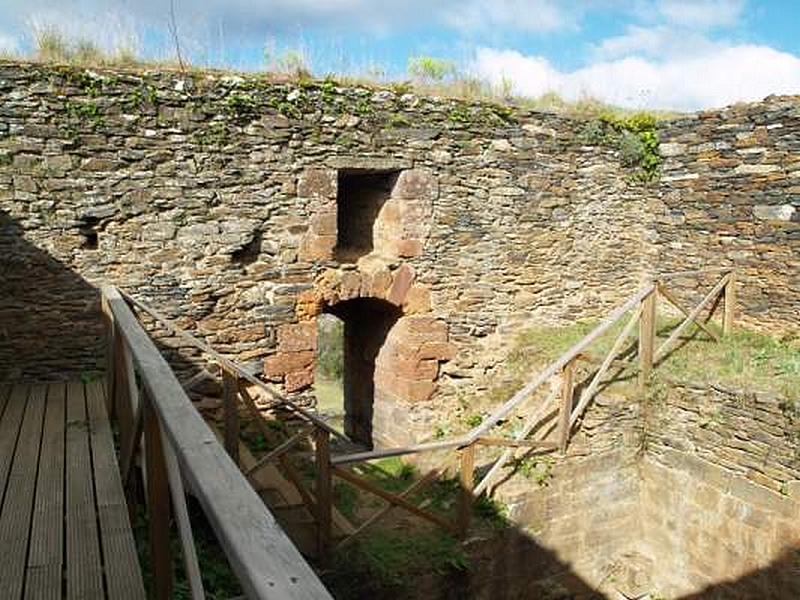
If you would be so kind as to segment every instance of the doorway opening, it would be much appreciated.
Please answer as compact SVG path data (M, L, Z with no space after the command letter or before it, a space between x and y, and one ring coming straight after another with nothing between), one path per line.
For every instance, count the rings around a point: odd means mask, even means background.
M341 170L338 175L337 212L337 239L334 255L339 262L356 262L358 258L370 253L374 248L374 225L382 208L389 198L399 175L397 171L380 172L359 170L355 171Z
M341 395L343 403L344 432L351 440L371 449L373 445L373 408L376 387L375 378L375 361L388 336L389 332L402 314L401 309L385 300L373 298L356 298L339 303L326 309L327 319L332 315L340 321L341 343ZM328 337L333 341L328 347L335 345L336 325L325 324L333 334ZM318 353L331 354L335 365L335 351L319 348Z

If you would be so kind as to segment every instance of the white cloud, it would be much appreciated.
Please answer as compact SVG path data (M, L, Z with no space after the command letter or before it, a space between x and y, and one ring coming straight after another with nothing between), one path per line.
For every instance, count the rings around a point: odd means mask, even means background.
M742 45L726 47L696 56L682 56L660 62L650 59L632 56L598 62L571 72L558 71L545 58L525 56L514 50L479 49L473 66L476 74L499 84L504 76L512 81L516 92L532 96L554 91L568 99L575 100L588 95L616 105L634 108L658 108L688 110L723 106L737 102L757 100L771 94L800 94L800 58L765 46Z
M472 0L463 3L459 6L451 6L443 15L445 20L459 29L474 30L501 28L535 32L571 29L576 27L578 15L577 7L568 7L554 0L495 0L491 3L484 0Z
M657 2L656 7L658 11L668 22L685 27L700 28L708 28L720 26L730 26L737 22L745 7L745 0L664 0Z
M696 56L702 54L707 54L722 48L720 44L713 42L700 33L694 31L680 30L666 25L662 25L649 28L635 25L628 27L624 35L605 39L593 49L593 59L598 60L610 60L635 55L643 55L662 59L666 57L671 58L683 56Z
M1 32L0 33L0 55L5 54L14 54L20 51L20 46L19 39L15 36Z

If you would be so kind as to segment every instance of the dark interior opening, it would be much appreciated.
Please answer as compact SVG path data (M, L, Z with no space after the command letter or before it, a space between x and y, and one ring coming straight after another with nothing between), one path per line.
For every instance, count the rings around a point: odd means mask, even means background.
M389 198L398 176L398 172L350 171L344 170L339 172L338 179L337 214L337 244L335 250L336 259L340 262L353 262L372 251L374 247L373 227L380 210Z
M88 250L97 250L99 242L97 227L99 226L99 220L95 217L84 217L79 227L79 230L84 239L81 245L82 248Z
M340 303L327 310L343 321L344 325L343 356L343 367L344 425L345 433L354 441L362 444L369 448L373 446L372 433L373 425L372 421L375 390L375 360L386 339L389 332L401 315L401 310L389 302L373 298L358 298Z

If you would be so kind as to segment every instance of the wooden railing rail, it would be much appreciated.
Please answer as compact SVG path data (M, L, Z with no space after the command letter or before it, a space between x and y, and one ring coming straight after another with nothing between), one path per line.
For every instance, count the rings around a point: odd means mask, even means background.
M243 380L267 392L273 399L276 406L281 406L289 410L318 427L341 439L347 440L346 436L309 411L299 406L281 394L270 385L259 379L231 360L218 352L210 346L176 325L160 312L123 291L119 290L120 294L130 303L148 315L174 335L180 338L193 347L201 351L219 365L222 370L230 376ZM239 386L240 393L243 386Z
M109 377L114 413L118 416L122 449L123 474L129 484L141 432L145 435L143 458L155 597L159 600L172 598L173 580L170 535L170 508L174 507L192 598L201 599L204 595L188 517L183 480L199 501L246 595L253 599L331 599L330 595L300 553L276 523L272 515L222 447L189 399L169 366L118 291L110 286L103 286L103 305L112 341L109 347ZM131 493L128 500L134 505L138 500Z
M308 422L308 426L260 459L247 473L249 477L271 462L278 461L296 487L317 523L317 549L324 564L332 543L332 478L337 477L386 501L388 505L338 543L338 547L348 543L397 506L461 536L467 533L474 498L488 491L510 460L534 452L567 451L572 431L599 390L609 383L608 372L638 371L639 388L644 390L651 372L672 350L681 335L693 323L716 342L721 337L707 324L720 300L724 298L723 337L730 332L734 321L736 294L734 273L728 269L710 269L668 275L646 284L610 313L593 330L555 360L472 430L455 438L400 447L330 456L330 437L342 435L316 416L297 406L208 346L169 322L163 315L132 298L128 300L171 331L219 362L224 375L224 403L227 423L236 411L236 387L246 406L256 414L258 409L242 383L247 381L267 391L277 403L301 415ZM447 453L441 464L401 493L391 493L361 476L347 466L383 458L441 451ZM460 486L456 518L452 520L415 505L408 497L455 466ZM665 286L665 281L697 275L722 272L722 277L696 307L689 311ZM287 452L309 437L313 439L315 450L315 485L312 493L287 461ZM504 422L540 389L556 377L549 394L526 418L520 430L512 437L490 435L493 429ZM656 349L658 298L662 298L681 312L685 317L661 346ZM627 321L602 359L591 358L585 351L627 316ZM502 447L503 451L476 484L476 450L482 447ZM575 398L577 371L579 360L596 366L579 397ZM226 426L226 446L235 458L234 440L238 440L238 424L231 422L230 429ZM638 344L629 343L638 325ZM705 320L699 316L710 306Z

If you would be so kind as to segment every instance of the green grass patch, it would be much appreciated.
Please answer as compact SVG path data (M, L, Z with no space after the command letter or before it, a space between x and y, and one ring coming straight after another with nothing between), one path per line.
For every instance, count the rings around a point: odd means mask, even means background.
M407 583L417 574L458 572L468 570L468 560L454 536L438 531L410 531L403 529L377 531L356 544L337 553L334 558L334 570L323 580L337 598L342 599L378 597Z
M797 396L800 385L800 340L796 338L781 338L739 328L717 343L695 325L690 325L665 358L656 367L654 375L682 381L704 383L714 382L731 386ZM507 360L508 380L489 392L496 399L508 399L508 390L515 391L525 383L527 374L531 374L531 365L546 365L555 360L598 326L599 321L582 321L568 326L546 326L529 328L518 336ZM621 319L587 349L586 353L600 361L610 349L626 321ZM678 318L658 317L656 347L664 341L682 320ZM636 353L637 337L635 331L625 346L623 352ZM721 328L711 321L707 327L721 335Z
M200 507L194 501L189 501L187 505L190 515L194 540L205 596L209 600L225 600L239 596L243 593L240 585L228 562L226 557ZM150 550L148 542L148 525L146 516L141 509L133 529L140 561L142 566L145 585L152 597L154 584L150 560ZM171 542L174 579L174 587L172 596L173 600L190 600L192 596L185 571L181 545L175 530Z

